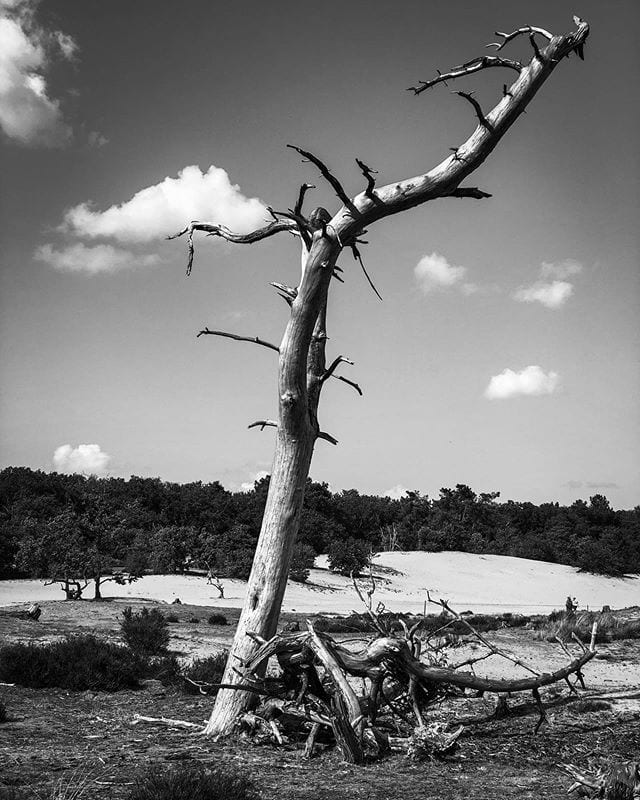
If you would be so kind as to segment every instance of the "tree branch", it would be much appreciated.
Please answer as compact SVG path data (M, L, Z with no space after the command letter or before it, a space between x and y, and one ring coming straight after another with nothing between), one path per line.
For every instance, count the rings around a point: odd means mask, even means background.
M365 267L360 253L355 242L351 246L352 254L353 252L354 259L358 261L363 272L370 286L378 298L382 301L383 299L374 284L367 271Z
M471 60L459 66L453 67L448 73L441 73L438 69L438 77L428 81L419 81L418 85L409 87L407 91L412 91L417 95L429 88L433 87L439 83L444 83L448 80L456 79L486 69L496 67L508 68L520 72L524 69L524 65L519 61L493 56L482 56Z
M476 187L470 187L466 188L457 188L450 193L449 197L463 198L482 199L492 197L492 194L483 191Z
M250 429L256 427L260 427L261 431L266 427L273 427L277 428L278 426L277 421L266 419L268 420L258 420L248 425L247 428Z
M375 187L375 179L373 176L378 172L369 167L362 161L356 157L356 162L367 181L367 186L365 189L365 195L375 202L380 202L379 200L373 191Z
M340 200L355 216L360 214L345 191L338 179L333 175L325 164L315 155L296 146L288 144L287 147L296 151L305 159L311 162L318 168L322 175L332 187Z
M341 355L335 359L327 369L321 379L322 383L332 376L335 370L339 365L341 363L345 363L350 365L354 365L354 362L350 359Z
M499 51L509 42L518 36L529 34L531 38L535 34L541 35L549 41L552 41L554 37L551 33L542 28L533 26L524 26L510 33L495 31L495 35L503 38L503 42L493 42L486 45L486 47L492 47Z
M197 333L197 338L203 335L213 335L232 339L238 341L248 342L257 344L275 351L279 353L279 347L274 344L256 337L248 337L217 330L211 330L206 328Z
M327 441L332 444L336 445L340 442L336 439L326 432L320 431L317 434L317 438Z
M360 396L363 396L363 392L358 384L343 376L333 374L332 377L343 382L347 384L356 390Z
M301 215L304 199L306 192L310 189L314 189L317 187L311 184L303 183L300 188L298 197L294 210L295 215Z
M480 105L475 99L472 93L461 91L457 91L453 93L465 98L473 107L480 124L493 134L493 127L484 114Z
M165 238L170 241L187 234L188 238L188 262L186 274L191 275L194 255L193 235L195 231L205 232L210 236L216 236L233 243L244 244L251 244L284 231L291 233L297 231L297 222L286 220L276 220L268 225L246 234L235 234L225 226L193 221L184 228L176 233Z

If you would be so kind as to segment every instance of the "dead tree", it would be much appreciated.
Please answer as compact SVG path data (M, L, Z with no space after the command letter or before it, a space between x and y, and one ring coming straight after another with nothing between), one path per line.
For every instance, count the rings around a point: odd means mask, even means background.
M293 145L288 145L316 168L336 193L340 206L333 214L319 207L306 217L302 206L310 185L303 183L293 208L283 211L269 209L272 219L266 226L242 235L214 222L193 221L172 237L188 236L188 275L194 259L193 235L199 231L237 244L251 244L283 232L295 235L302 243L302 271L299 285L273 284L291 310L280 345L255 337L204 328L199 334L225 337L262 346L278 354L278 417L252 423L261 428L276 427L276 445L266 506L243 609L223 681L232 686L240 683L235 668L252 660L257 644L245 634L250 631L267 640L274 635L287 580L290 557L298 529L305 487L315 444L318 438L335 445L337 440L319 427L318 408L321 392L328 380L338 378L362 394L358 384L335 371L350 360L339 354L327 365L326 354L326 316L328 292L333 279L341 280L338 259L347 248L366 274L360 251L365 230L379 220L439 198L480 199L491 197L487 191L461 183L483 163L562 60L575 52L581 59L589 25L575 16L576 29L564 35L554 35L542 28L526 26L508 33L497 32L498 41L488 45L498 51L520 35L529 39L533 54L527 64L498 55L484 55L409 88L417 95L438 84L463 78L485 69L501 68L518 75L511 86L504 85L501 99L494 108L486 113L470 91L457 92L471 107L478 123L472 134L429 172L376 187L376 171L359 159L355 159L367 186L351 197L336 176L316 155ZM205 733L216 736L228 733L241 713L254 702L251 692L220 690Z

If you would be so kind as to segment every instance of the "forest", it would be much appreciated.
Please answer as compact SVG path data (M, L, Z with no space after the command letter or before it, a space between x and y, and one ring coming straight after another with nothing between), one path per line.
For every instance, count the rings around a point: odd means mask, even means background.
M181 572L192 569L210 570L220 577L245 578L249 575L269 486L269 477L257 481L250 492L229 492L218 482L171 483L155 478L100 478L35 471L25 467L9 467L0 472L0 578L34 577L56 581L73 580L92 585L98 598L102 582L132 580L145 574ZM307 480L302 519L290 569L291 579L305 581L316 554L328 553L330 568L347 575L363 570L372 552L395 550L456 551L505 555L571 565L587 571L610 575L640 573L640 505L632 510L614 510L605 496L599 494L564 507L557 503L501 502L499 491L477 493L464 484L442 489L434 499L412 490L399 499L362 494L354 489L332 492L328 485Z

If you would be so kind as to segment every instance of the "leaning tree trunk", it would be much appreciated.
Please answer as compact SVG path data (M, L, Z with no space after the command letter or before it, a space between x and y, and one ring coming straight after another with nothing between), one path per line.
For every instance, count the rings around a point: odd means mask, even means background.
M298 289L273 283L291 306L291 316L280 348L260 339L206 329L201 332L259 344L279 351L279 421L262 420L254 425L278 427L277 443L265 513L251 573L246 599L223 680L225 684L237 685L241 680L237 671L257 647L246 633L250 630L267 639L274 635L286 584L291 553L297 531L314 444L319 437L335 444L336 440L318 429L317 410L321 388L341 361L348 360L338 356L327 370L325 363L325 318L327 293L339 253L347 246L364 269L357 245L366 244L358 237L374 222L433 200L444 198L469 198L479 200L492 195L476 187L464 187L460 184L484 162L560 62L574 52L582 59L590 26L575 16L576 29L564 35L554 35L544 29L527 25L510 33L495 32L500 41L488 45L498 51L518 36L528 36L534 53L527 64L497 55L483 55L411 88L417 96L437 84L463 78L481 70L498 68L518 72L518 78L509 86L504 83L502 97L495 107L486 114L471 92L456 92L472 105L478 124L473 133L428 173L376 187L375 171L356 158L356 162L367 183L365 190L351 198L324 163L310 152L293 147L302 157L316 166L343 204L334 216L319 208L307 218L302 215L302 202L309 184L303 184L294 210L280 212L269 209L274 221L248 234L235 234L223 225L194 221L169 239L187 234L189 256L187 274L191 271L194 256L193 235L196 230L236 243L251 244L281 232L294 233L304 242L303 275ZM228 732L241 712L249 707L253 699L247 692L221 689L205 733L219 735ZM359 386L340 376L359 391Z
M246 633L253 632L267 640L275 634L287 581L290 559L297 534L315 441L320 433L317 421L317 404L324 371L324 314L327 292L338 250L330 239L319 235L315 238L304 267L302 282L291 308L291 316L279 349L279 411L276 447L266 505L259 538L248 583L246 598L222 682L234 685L242 681L236 669L254 655L256 644ZM255 702L255 694L222 688L218 693L213 711L204 732L209 735L222 735L230 732L240 714Z

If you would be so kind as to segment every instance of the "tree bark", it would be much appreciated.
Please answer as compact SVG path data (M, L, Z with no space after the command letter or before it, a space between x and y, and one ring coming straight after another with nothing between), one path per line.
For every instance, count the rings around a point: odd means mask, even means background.
M268 640L275 634L287 580L291 555L297 534L315 441L318 436L317 409L320 378L318 374L324 367L324 312L328 288L339 248L331 236L317 231L308 256L298 294L292 305L291 314L279 351L279 413L276 446L265 510L247 589L247 594L222 682L236 686L242 679L236 670L251 659L256 649L255 641L246 634L249 630ZM204 731L206 735L218 736L228 734L233 728L239 716L255 704L255 694L231 689L221 689L217 695L213 711Z

